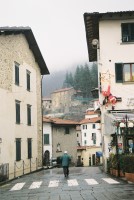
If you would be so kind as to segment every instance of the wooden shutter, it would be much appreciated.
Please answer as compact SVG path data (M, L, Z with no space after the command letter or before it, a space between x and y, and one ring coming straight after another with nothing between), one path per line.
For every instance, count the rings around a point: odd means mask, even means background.
M30 91L30 73L27 69L27 90Z
M31 105L27 105L27 124L30 125L31 125Z
M32 158L32 139L30 138L28 138L28 159Z
M21 139L16 139L16 161L20 161L21 159Z
M20 124L20 102L18 101L16 101L16 123L19 124Z
M15 84L18 85L19 85L19 68L16 64L15 66Z
M115 63L115 79L116 83L122 83L123 81L123 63Z

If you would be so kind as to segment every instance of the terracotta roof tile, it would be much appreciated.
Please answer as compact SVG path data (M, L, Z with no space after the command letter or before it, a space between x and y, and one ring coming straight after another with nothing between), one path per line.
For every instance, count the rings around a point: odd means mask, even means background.
M80 123L81 124L94 123L99 123L100 121L100 117L96 117L94 118L89 118L81 120Z

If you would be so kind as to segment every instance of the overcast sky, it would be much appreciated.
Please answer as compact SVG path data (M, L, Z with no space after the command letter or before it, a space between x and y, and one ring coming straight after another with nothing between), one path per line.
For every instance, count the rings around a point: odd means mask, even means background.
M1 26L27 26L31 27L45 61L50 72L50 73L56 71L69 68L79 63L88 62L88 56L86 40L84 21L83 14L86 12L96 12L121 11L134 10L134 0L4 0L0 0L1 4L0 19Z

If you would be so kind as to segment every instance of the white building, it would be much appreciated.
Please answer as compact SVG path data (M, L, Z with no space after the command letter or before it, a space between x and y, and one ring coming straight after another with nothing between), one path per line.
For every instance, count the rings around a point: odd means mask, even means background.
M49 164L51 157L52 159L52 120L48 117L43 117L43 159L44 157L43 161L45 162L43 162L45 166L49 165L50 163Z
M10 179L30 172L35 170L39 167L42 167L42 122L41 95L41 75L49 74L47 67L43 58L32 31L30 27L2 27L0 30L0 53L1 57L0 62L0 97L1 101L0 110L0 131L1 129L0 138L0 163L1 169L0 176L5 176ZM6 172L9 172L9 178L8 175Z
M99 115L92 110L87 110L86 114L85 115L85 120L84 118L81 122L80 120L81 128L81 141L80 145L77 146L77 154L78 158L77 163L78 165L82 162L84 166L88 166L101 164L102 162L102 158L101 160L102 155L102 151L101 146L102 141L100 127L100 117L97 116Z
M84 17L86 32L87 43L89 56L89 61L91 62L98 61L98 70L99 92L99 101L101 112L101 122L102 126L101 129L103 136L103 141L104 169L107 170L107 160L110 152L114 152L114 148L110 145L118 133L122 133L119 138L118 145L118 151L122 152L126 152L128 149L132 151L134 147L134 131L133 124L131 128L124 129L120 128L121 121L125 122L125 125L129 126L128 121L132 121L133 123L134 118L134 58L133 54L134 50L134 11L126 11L122 12L95 13L85 13ZM112 140L112 136L114 136Z

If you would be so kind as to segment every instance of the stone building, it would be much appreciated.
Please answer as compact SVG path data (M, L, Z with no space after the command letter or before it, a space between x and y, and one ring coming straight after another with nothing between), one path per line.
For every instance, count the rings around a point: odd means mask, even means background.
M0 30L0 93L1 101L0 112L0 128L1 132L0 137L0 165L3 173L10 179L35 170L42 165L42 126L41 91L41 75L49 74L49 72L46 65L39 48L32 31L30 27L2 27ZM9 172L9 178L7 173L5 172Z

